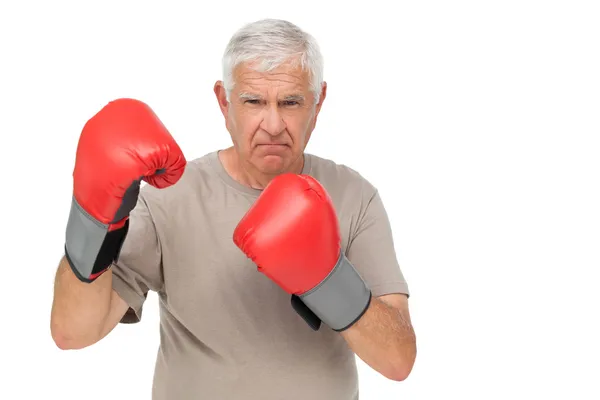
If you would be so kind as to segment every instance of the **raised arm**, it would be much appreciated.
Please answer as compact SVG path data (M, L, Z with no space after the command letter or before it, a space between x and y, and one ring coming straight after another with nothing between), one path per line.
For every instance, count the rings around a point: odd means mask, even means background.
M138 210L139 218L132 224L130 215L140 200L140 186L142 179L157 188L165 188L176 183L184 173L186 159L172 136L148 105L135 99L118 99L109 103L86 122L79 139L73 174L73 192L70 212L66 228L65 255L57 270L51 318L51 334L59 348L81 348L96 342L110 332L134 302L139 307L140 292L123 300L113 290L116 283L122 292L130 294L134 290L127 287L122 278L113 283L113 272L111 268L120 258L126 238L130 244L128 248L151 254L133 261L134 266L148 269L147 274L133 274L121 271L123 275L148 276L158 269L158 261L147 261L157 250L144 252L157 242L154 234L144 234L153 230L151 219L144 210ZM137 289L144 292L151 284L140 279Z

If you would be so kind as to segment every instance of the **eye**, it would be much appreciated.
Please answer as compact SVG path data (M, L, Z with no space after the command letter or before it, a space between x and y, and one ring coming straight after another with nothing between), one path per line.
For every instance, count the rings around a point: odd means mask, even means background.
M290 100L288 101L284 101L283 104L285 106L294 106L300 104L296 101Z
M245 101L245 103L250 104L259 104L259 100L255 99L249 99Z

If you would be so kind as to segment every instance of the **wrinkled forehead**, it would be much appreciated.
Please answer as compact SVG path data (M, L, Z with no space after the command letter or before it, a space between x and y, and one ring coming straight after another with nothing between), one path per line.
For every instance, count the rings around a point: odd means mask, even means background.
M287 62L277 66L273 66L263 62L256 61L239 64L235 69L233 74L234 78L236 91L247 91L258 90L263 91L267 90L288 91L294 91L307 94L310 92L310 79L309 72L296 63Z

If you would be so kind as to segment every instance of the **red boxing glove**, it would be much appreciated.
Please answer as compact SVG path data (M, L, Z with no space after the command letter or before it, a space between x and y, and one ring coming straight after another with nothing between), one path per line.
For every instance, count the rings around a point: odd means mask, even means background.
M74 182L72 203L66 232L65 255L75 275L83 282L92 282L117 260L128 229L130 213L136 205L142 179L158 188L164 188L177 182L183 174L186 163L184 155L172 136L147 104L133 99L118 99L106 105L85 124L79 139L73 176Z
M334 330L342 331L354 324L366 312L372 294L356 270L341 252L338 220L329 195L318 181L307 175L283 174L273 179L236 227L233 239L235 244L251 259L257 264L258 270L266 275L291 295L294 307L314 329L319 329L310 320L303 305Z

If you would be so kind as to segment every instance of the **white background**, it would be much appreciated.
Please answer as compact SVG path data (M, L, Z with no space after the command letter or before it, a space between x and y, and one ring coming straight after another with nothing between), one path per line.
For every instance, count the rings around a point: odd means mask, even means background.
M411 287L411 309L418 338L418 358L411 376L402 383L389 381L360 363L361 399L596 399L600 398L599 294L600 238L600 14L593 1L492 1L344 2L344 7L323 1L287 2L175 2L73 1L4 2L0 8L0 152L3 158L2 197L2 271L2 307L0 399L149 399L158 336L156 296L149 297L141 324L119 327L102 342L82 351L59 351L54 345L48 330L54 273L61 254L70 202L74 154L81 127L105 102L121 96L136 97L149 103L168 126L190 159L230 144L212 89L220 74L220 57L230 35L243 24L264 17L286 18L312 33L320 42L326 61L327 98L308 151L352 166L379 188L392 222L399 260Z

